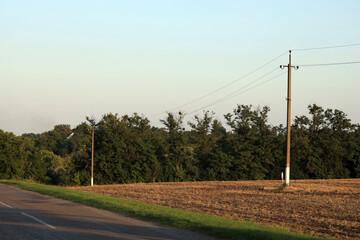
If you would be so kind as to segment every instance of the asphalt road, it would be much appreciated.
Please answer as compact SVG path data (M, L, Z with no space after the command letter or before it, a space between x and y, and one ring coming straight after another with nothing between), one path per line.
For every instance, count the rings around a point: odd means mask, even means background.
M19 189L8 185L0 184L0 240L17 239L49 239L53 240L62 239L76 240L83 239L89 240L96 239L130 239L134 240L141 239L153 240L168 239L184 239L188 240L193 239L201 240L214 239L204 236L183 230L126 217L120 214L102 210L40 194Z

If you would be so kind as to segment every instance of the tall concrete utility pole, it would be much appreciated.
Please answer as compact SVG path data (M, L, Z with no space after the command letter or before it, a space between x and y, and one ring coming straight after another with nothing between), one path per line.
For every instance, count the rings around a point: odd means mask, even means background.
M287 98L287 154L286 159L285 178L285 183L287 186L290 185L290 148L291 128L291 68L293 68L296 70L300 67L296 66L292 66L291 63L291 50L289 50L289 64L287 65L280 65L280 68L283 69L287 67L288 69L288 79Z

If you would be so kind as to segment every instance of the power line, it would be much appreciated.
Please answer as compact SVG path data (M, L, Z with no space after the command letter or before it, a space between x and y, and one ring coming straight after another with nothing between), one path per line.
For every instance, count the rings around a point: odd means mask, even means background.
M276 68L265 74L251 82L244 86L236 90L229 94L222 98L227 98L232 96L233 95L249 86L263 78L275 71L279 69L277 66Z
M360 43L355 43L354 44L338 45L332 46L318 47L308 48L296 49L291 50L293 51L303 51L318 50L325 49L338 48L349 47L360 46Z
M309 64L297 65L300 67L312 67L323 66L338 65L354 64L359 64L360 62L360 61L355 61L353 62L347 62L331 63L325 63L313 64Z
M186 103L176 107L151 116L149 118L155 117L160 115L169 111L170 112L176 109L178 109L191 104L209 96L235 83L259 70L264 67L273 62L288 52L288 50L275 58L269 61L246 74L239 78L217 89L211 92ZM239 93L238 92L247 87L251 85L262 78L276 70L273 70L252 82L243 87L208 105L204 107L191 112L189 114L193 113L213 105L217 104L226 100L233 97L248 91L265 83L283 74L282 73L270 79L243 91ZM354 43L352 44L338 45L319 47L306 48L294 49L291 51L305 51L316 50L327 49L338 48L351 47L360 46L360 43ZM309 64L297 65L303 67L315 67L322 66L339 65L352 64L356 64L360 63L356 61L354 62L349 62L331 63Z
M169 111L176 109L186 106L197 101L202 99L219 91L231 85L248 76L266 66L279 58L284 55L284 54L288 52L286 51L270 61L262 65L250 72L246 74L232 82L221 87L211 92L196 99L187 103L172 109Z
M273 62L288 52L286 51L278 56L253 70L239 78L209 93L195 99L191 101L176 107L151 116L149 118L155 117L167 112L167 111L170 112L176 109L178 109L191 104L198 101L215 93L241 80L257 71Z
M283 72L275 76L260 83L252 87L241 92L229 97L225 99L224 100L224 101L236 96L237 96L244 93L249 91L266 83L280 76L285 74L287 72Z
M211 106L215 105L222 102L239 95L251 90L264 84L286 73L287 72L283 72L279 74L258 84L250 88L246 89L245 90L240 92L236 94L230 94L218 100L207 105L203 107L193 111L187 114L191 114L204 109Z

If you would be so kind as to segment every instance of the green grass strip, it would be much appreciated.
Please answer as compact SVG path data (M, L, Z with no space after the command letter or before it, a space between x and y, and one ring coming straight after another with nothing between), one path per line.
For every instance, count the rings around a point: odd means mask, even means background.
M78 191L62 187L40 184L29 182L10 180L0 180L0 183L12 185L23 189L48 195L97 208L125 214L132 217L155 222L196 232L222 239L246 240L245 239L258 240L290 240L325 239L300 233L290 231L275 227L256 224L251 222L247 222L232 220L207 214L198 213L166 207L134 202L117 198L86 192Z

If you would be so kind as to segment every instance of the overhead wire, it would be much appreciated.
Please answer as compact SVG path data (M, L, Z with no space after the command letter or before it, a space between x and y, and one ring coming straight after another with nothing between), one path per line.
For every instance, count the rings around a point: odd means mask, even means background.
M207 97L215 93L220 91L225 88L247 77L257 71L273 62L288 52L287 50L281 54L268 62L256 68L248 73L237 79L211 92L186 103L176 107L151 116L149 118L155 117L167 112L175 110L191 104ZM275 76L252 87L245 89L247 87L251 85L259 80L264 77L275 71L276 69L251 82L245 86L227 95L226 96L203 107L188 113L189 114L199 111L239 95L266 83L286 73L284 72ZM319 47L305 48L293 49L290 51L306 51L327 49L338 48L351 47L360 46L360 43L354 43L352 44L338 45ZM313 67L335 65L356 64L360 63L357 60L353 62L327 63L307 64L297 65L300 67ZM244 89L244 91L240 91Z
M360 62L360 61L354 61L352 62L346 62L330 63L323 63L309 64L305 64L297 65L300 67L314 67L323 66L338 65L354 64L359 64Z
M319 47L305 48L296 49L292 49L292 51L302 51L319 50L323 49L338 48L349 47L360 46L360 43L352 43L354 44L339 45L327 46L323 47Z
M251 82L244 86L236 90L229 94L222 98L232 97L231 96L242 90L258 81L263 78L275 71L279 69L277 66L276 68L265 74Z
M166 111L160 112L162 113L155 114L149 117L150 118L161 115L161 114L175 110L191 104L198 101L215 93L220 91L225 88L245 78L259 70L264 67L268 65L281 57L289 51L286 51L269 61L256 68L248 73L237 79L215 90L209 93L195 99L191 101L181 105L173 108Z
M264 81L263 81L256 85L242 91L240 90L244 89L242 88L236 91L236 92L238 93L234 94L233 93L226 96L205 106L190 112L187 114L191 114L199 111L204 109L222 102L234 97L242 94L251 90L268 82L286 73L287 72L283 72L279 74ZM237 92L239 91L241 91L241 92Z
M250 88L246 89L245 90L238 93L232 96L228 97L225 99L222 100L224 101L234 97L242 94L249 91L266 83L278 77L287 73L288 72L283 72L279 74L278 74L273 77L271 77L271 78L261 82L258 84Z

